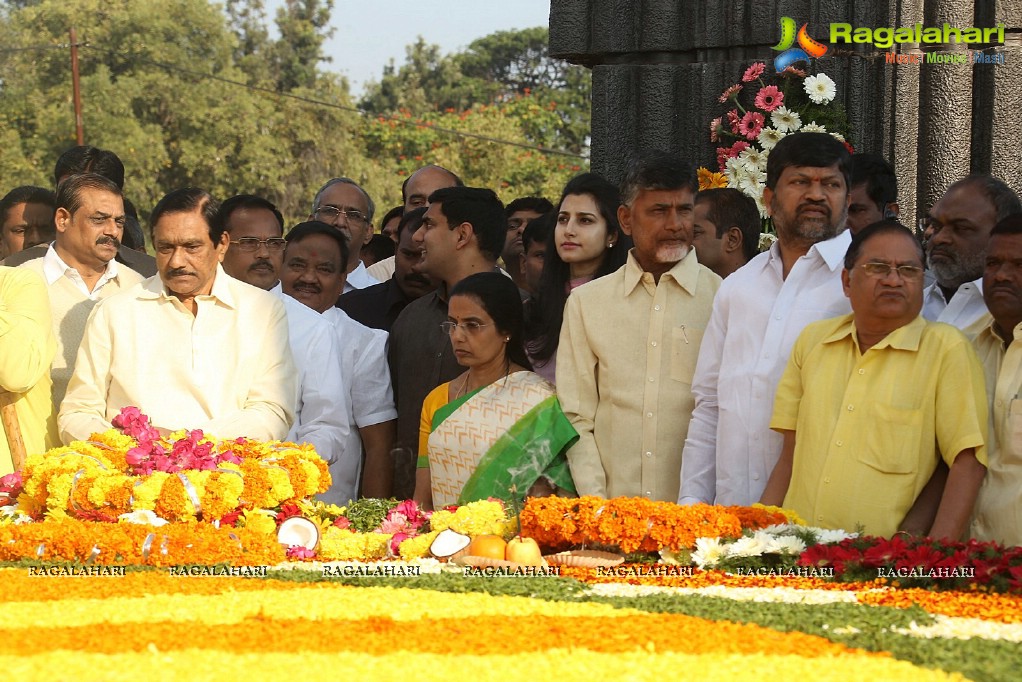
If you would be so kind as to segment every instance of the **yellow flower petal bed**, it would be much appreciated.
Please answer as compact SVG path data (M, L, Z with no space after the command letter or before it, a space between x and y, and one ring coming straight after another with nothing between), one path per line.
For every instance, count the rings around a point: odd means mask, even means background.
M64 679L96 679L98 670L108 682L203 680L222 680L237 676L249 682L278 682L289 679L322 680L437 681L448 682L471 670L471 680L501 682L527 675L533 679L555 679L561 682L592 682L602 680L647 680L662 682L674 671L683 671L684 679L695 682L759 682L766 677L844 682L850 679L902 680L916 682L966 679L960 675L920 668L898 660L850 654L837 658L814 658L762 654L744 655L635 652L631 653L601 653L578 649L552 649L544 652L483 656L461 653L452 655L398 652L386 657L348 652L329 654L300 651L295 653L238 654L194 648L162 653L156 646L145 652L108 655L63 651L26 657L0 656L0 664L8 675L17 680L53 680L53 676L45 671L59 670Z
M589 568L561 567L560 575L591 584L622 584L691 589L715 586L742 588L785 588L789 589L843 591L854 593L861 604L901 608L919 607L930 613L955 617L975 618L1006 623L1022 623L1022 595L1003 594L978 591L973 592L935 591L914 588L902 589L893 587L884 579L863 583L838 583L810 577L758 576L736 576L717 571L694 570L691 575L664 575L656 573L656 567L626 565L610 572Z
M471 593L449 593L386 587L357 588L333 583L298 585L281 581L231 578L177 577L158 571L107 578L32 578L26 569L0 570L0 663L8 675L17 680L84 679L126 680L221 679L245 676L246 681L290 679L336 679L339 670L353 679L451 679L453 671L473 670L473 679L508 679L509 671L527 672L533 678L573 680L622 679L662 679L664 669L686 670L686 679L720 679L720 670L729 670L728 679L761 679L763 670L780 670L809 679L847 679L849 669L859 678L930 680L963 679L959 676L919 668L884 654L869 654L809 634L779 632L755 625L705 621L694 617L614 608L606 604L549 602L528 598Z

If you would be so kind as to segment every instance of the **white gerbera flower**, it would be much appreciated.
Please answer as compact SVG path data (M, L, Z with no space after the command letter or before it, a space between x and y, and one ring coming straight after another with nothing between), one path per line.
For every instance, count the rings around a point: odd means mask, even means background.
M748 174L746 164L740 159L736 157L727 159L725 166L725 175L728 180L729 187L739 187Z
M805 125L801 128L801 132L809 132L826 133L827 131L825 127L821 125L816 124L813 120L810 124Z
M817 543L822 544L839 543L846 539L858 537L858 533L847 533L841 530L819 529L814 529L818 532L817 539Z
M728 546L727 556L732 557L752 557L761 556L767 548L770 537L762 533L757 533L753 535L741 538L732 544Z
M804 87L805 91L811 100L817 104L826 104L833 100L836 94L836 84L830 77L823 73L817 74L819 75L807 77L804 82Z
M691 554L692 561L701 569L711 568L716 566L725 553L725 547L719 538L712 538L704 537L696 539L696 551Z
M764 150L771 150L785 135L784 133L775 128L769 127L764 127L757 139L757 140Z
M841 134L834 132L829 133L835 138L841 142L845 142L845 139Z
M746 164L747 171L752 172L758 171L763 163L765 162L763 158L764 153L755 147L750 147L740 152L740 153L738 158Z
M785 133L797 131L801 126L801 121L800 117L797 113L782 106L775 110L771 114L771 121L774 127L780 131Z
M746 165L746 174L739 182L738 188L750 196L754 196L757 192L761 192L761 187L765 184L766 178L766 173L760 170L758 166L752 166Z
M797 537L788 535L776 537L768 543L766 553L774 553L794 555L800 555L806 548L806 544Z

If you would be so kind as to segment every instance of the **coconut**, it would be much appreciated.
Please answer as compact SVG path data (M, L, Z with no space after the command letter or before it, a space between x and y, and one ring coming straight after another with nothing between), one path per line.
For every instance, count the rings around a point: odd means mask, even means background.
M303 547L310 550L315 550L319 542L320 536L319 527L312 521L302 517L297 516L286 519L282 522L277 533L278 542L288 547L293 546Z
M467 548L471 542L471 538L468 536L449 529L445 529L438 534L434 539L430 547L430 551L436 558L448 558L461 551Z

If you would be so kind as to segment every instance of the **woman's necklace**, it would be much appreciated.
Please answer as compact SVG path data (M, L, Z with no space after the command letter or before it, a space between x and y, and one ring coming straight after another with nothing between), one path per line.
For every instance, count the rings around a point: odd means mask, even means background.
M455 400L460 398L466 394L470 382L471 370L465 373L465 377L459 390L455 397ZM506 380L510 373L511 365L510 361L506 361L504 378Z

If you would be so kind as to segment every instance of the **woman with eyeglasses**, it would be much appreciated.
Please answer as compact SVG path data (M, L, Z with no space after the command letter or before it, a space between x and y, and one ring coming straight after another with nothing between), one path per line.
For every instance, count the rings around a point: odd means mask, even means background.
M530 319L528 329L527 350L536 372L555 383L555 362L566 300L572 290L592 280L614 272L625 263L632 242L621 230L617 218L620 196L617 187L597 174L585 173L572 178L565 187L557 210L551 248L547 248L539 289L530 305Z
M579 437L561 410L552 385L533 372L523 347L523 312L519 291L511 279L499 273L489 272L469 276L452 288L448 309L448 321L441 325L450 336L454 354L466 371L451 381L437 387L425 398L420 426L419 459L414 499L426 508L441 507L494 497L509 501L527 496L576 495L564 452Z

